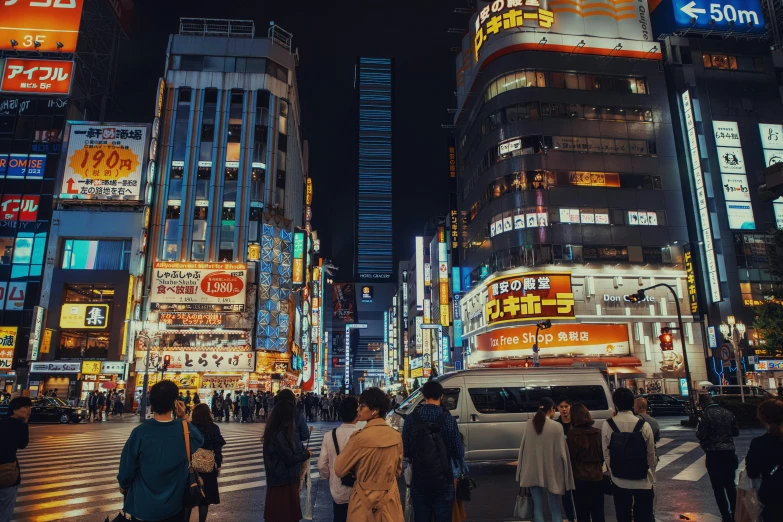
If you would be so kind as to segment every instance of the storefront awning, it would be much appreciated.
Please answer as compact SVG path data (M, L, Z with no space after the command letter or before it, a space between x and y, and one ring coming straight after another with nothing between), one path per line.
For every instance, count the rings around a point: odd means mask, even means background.
M611 375L614 374L618 375L622 378L646 378L646 373L641 371L637 368L629 367L611 367L607 369L607 373Z

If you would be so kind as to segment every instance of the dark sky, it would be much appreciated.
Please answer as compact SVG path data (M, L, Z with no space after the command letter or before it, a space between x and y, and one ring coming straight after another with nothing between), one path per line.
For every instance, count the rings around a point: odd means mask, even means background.
M357 105L353 82L356 56L383 56L395 59L394 170L394 235L397 260L409 259L413 252L413 237L432 216L448 210L446 149L447 132L440 127L452 121L447 109L455 107L454 62L456 54L451 48L459 45L461 35L447 33L448 27L467 28L467 16L453 13L454 7L466 5L464 1L429 0L409 3L373 0L286 1L232 0L212 1L177 0L137 1L134 35L122 46L116 87L118 111L114 118L127 121L146 121L152 116L157 78L163 75L168 34L179 32L179 17L193 17L255 20L256 36L266 36L270 20L294 34L293 44L301 56L297 74L302 111L302 130L310 146L310 174L314 182L313 224L322 239L322 249L341 269L337 279L350 279L353 250L353 222L357 160Z

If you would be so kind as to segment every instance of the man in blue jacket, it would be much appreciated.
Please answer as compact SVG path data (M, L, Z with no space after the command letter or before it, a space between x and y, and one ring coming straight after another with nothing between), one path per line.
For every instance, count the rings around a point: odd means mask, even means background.
M180 522L184 519L183 500L188 472L183 420L186 416L184 403L178 400L178 388L172 381L161 381L150 389L149 400L154 417L134 428L123 449L117 479L121 490L125 496L124 511L132 515L133 519L153 522ZM203 444L203 437L195 426L188 423L191 455ZM173 414L176 410L176 420Z

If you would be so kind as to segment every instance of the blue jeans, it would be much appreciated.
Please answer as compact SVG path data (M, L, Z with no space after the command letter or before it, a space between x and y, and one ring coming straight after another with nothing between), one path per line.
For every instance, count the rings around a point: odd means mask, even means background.
M18 485L12 487L0 488L0 521L10 521L14 510L19 487Z
M422 496L414 495L412 499L412 504L415 522L451 522L452 518L452 512L453 500L446 500L445 495L433 496Z
M546 494L552 517L550 518L554 521L562 521L561 506L561 500L560 495L554 494L542 487L534 486L529 489L533 500L533 522L544 522L544 495Z

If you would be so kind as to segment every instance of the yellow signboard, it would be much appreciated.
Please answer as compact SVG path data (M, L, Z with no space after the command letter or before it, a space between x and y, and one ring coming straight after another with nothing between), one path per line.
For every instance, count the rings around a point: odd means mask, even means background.
M86 360L82 362L82 368L81 373L87 375L97 375L101 373L101 361Z
M0 327L0 369L5 370L11 370L17 334L17 327Z
M104 329L108 328L109 304L81 303L64 303L61 308L60 327L66 329Z
M42 342L39 353L50 353L52 338L54 330L50 329L45 329Z

